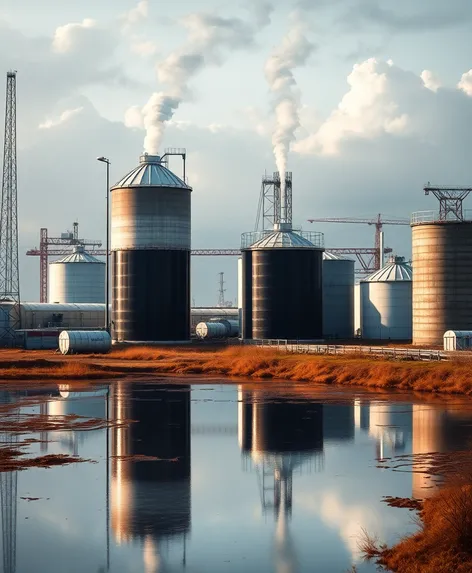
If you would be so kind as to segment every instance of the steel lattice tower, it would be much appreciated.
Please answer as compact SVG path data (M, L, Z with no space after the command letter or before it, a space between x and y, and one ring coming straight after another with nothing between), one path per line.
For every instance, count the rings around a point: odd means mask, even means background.
M3 174L0 219L0 301L9 301L13 303L8 322L6 320L6 328L3 333L3 338L12 338L13 331L18 328L19 318L18 307L20 300L18 251L17 198L17 156L16 133L16 71L9 71L7 75L5 123Z

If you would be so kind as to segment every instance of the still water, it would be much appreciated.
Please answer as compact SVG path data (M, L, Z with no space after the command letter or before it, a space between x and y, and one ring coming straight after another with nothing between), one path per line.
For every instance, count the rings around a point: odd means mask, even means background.
M42 440L29 448L33 455L65 453L94 461L47 469L32 468L22 472L0 473L2 481L3 572L12 573L46 572L51 573L132 573L182 572L345 573L355 564L360 573L376 571L373 565L363 563L357 545L363 528L390 544L415 529L412 512L389 507L382 500L382 496L427 497L435 491L435 482L423 474L379 468L377 459L406 454L468 449L472 435L472 409L464 402L426 402L406 397L393 400L370 394L319 390L307 399L273 387L225 385L180 385L116 382L81 392L52 386L40 404L30 405L19 392L3 393L3 401L15 402L22 413L72 414L115 421L135 420L120 427L89 431L58 431L28 436ZM136 456L153 456L161 460L140 459Z

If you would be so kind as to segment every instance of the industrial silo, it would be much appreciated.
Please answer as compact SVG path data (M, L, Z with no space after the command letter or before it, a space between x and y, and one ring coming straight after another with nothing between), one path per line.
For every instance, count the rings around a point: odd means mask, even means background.
M385 266L360 282L361 298L361 334L364 339L393 340L410 340L412 336L412 268L405 261L404 257L391 257Z
M83 246L77 245L71 254L49 264L49 292L48 296L51 303L105 303L105 262L99 260L85 251Z
M470 330L472 323L472 222L460 220L440 220L437 213L427 217L417 212L412 219L412 245L414 276L413 285L413 343L417 345L442 345L444 333L449 330Z
M281 186L279 174L275 172L274 179L276 205L273 231L243 233L241 246L243 263L243 339L276 339L311 340L322 337L322 271L323 235L319 233L304 233L292 231L291 173L287 173L285 186Z
M323 254L323 267L322 271L323 279L323 336L329 338L352 338L354 331L354 268L355 264L353 260L343 258L326 251Z
M140 164L112 188L111 242L112 254L112 277L113 336L115 340L132 341L184 341L190 339L190 253L191 231L191 187L164 166L159 156L143 154L140 159Z

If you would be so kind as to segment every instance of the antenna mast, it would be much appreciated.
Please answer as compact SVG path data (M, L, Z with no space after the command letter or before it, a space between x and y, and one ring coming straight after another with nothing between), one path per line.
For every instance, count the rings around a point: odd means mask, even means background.
M0 219L0 301L6 301L14 303L9 313L8 327L4 331L3 337L13 339L15 330L19 327L19 308L20 296L18 250L17 199L17 156L16 133L16 71L9 71L7 75L5 125L3 174Z

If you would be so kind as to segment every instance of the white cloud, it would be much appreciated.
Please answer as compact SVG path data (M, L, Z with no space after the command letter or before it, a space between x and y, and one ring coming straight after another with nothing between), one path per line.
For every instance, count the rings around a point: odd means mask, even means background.
M132 52L137 55L144 58L150 57L156 55L158 51L158 47L156 43L152 41L148 40L136 40L132 42L130 47Z
M144 126L143 119L143 115L140 107L135 105L127 109L125 113L124 122L125 126L129 128L138 128L142 129Z
M391 87L392 78L393 62L383 62L371 58L354 66L353 70L347 79L350 89L344 96L338 106L321 126L317 132L294 145L294 149L301 153L316 153L331 155L339 153L341 143L346 139L354 137L372 139L384 133L389 133L398 135L406 133L409 123L409 115L401 111Z
M95 28L97 24L93 19L86 18L80 23L71 23L61 26L56 29L52 43L52 48L54 52L62 54L72 51L82 39L83 36L86 31Z
M84 109L83 107L79 107L74 109L66 110L60 114L57 118L53 119L48 119L43 122L39 125L39 129L49 129L57 127L68 122L73 118L82 113Z
M457 87L469 96L471 96L472 98L472 69L462 75L460 82L459 82Z
M432 71L428 70L424 70L421 74L421 79L423 80L424 86L434 92L436 92L442 85L440 80Z
M147 18L149 14L149 0L140 0L137 5L126 14L123 18L126 24L131 25L135 25L139 23Z

